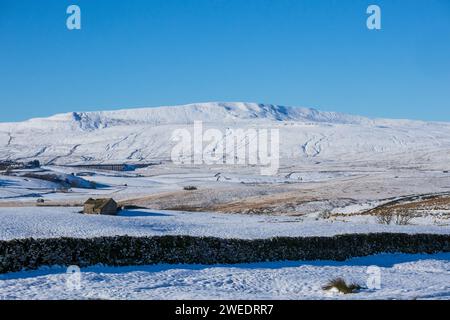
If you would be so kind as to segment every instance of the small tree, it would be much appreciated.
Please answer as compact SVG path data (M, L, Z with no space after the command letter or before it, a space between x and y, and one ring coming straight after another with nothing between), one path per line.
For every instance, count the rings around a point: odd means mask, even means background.
M390 225L393 219L393 213L386 210L382 210L384 211L379 212L376 217L379 224L383 224Z
M400 208L400 210L396 210L395 214L396 218L395 223L398 225L406 225L410 224L411 220L416 217L415 216L414 213L405 209L401 210Z

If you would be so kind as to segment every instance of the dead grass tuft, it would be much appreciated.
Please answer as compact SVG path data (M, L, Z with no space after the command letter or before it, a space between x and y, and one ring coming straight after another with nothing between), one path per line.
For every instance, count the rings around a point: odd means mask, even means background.
M323 285L323 290L330 290L335 289L344 294L351 294L355 293L361 289L361 286L355 283L353 283L347 284L345 280L344 279L339 277L331 280L324 286Z

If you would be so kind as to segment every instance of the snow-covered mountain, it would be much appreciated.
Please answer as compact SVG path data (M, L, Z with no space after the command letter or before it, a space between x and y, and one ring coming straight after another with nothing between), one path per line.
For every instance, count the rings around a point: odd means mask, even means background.
M205 128L210 127L225 131L226 128L239 128L246 129L251 127L280 129L280 147L281 161L294 161L298 163L370 160L391 161L393 165L439 163L448 159L450 154L450 124L405 120L374 119L332 112L323 112L314 109L251 103L203 103L179 106L95 112L76 112L56 115L48 118L39 118L17 123L0 123L0 160L24 160L39 159L42 163L59 164L79 163L86 161L98 163L113 162L137 162L169 159L173 143L171 139L172 132L179 128L191 129L193 121L202 120Z
M309 108L289 107L265 104L247 103L202 103L177 106L160 107L154 108L128 109L113 111L89 112L75 112L57 115L47 118L38 118L19 123L2 124L2 126L12 128L17 126L24 129L31 128L40 129L44 128L55 130L60 129L64 130L77 128L86 131L118 126L133 125L189 124L196 120L200 120L204 122L218 122L231 123L251 120L252 121L302 121L325 122L353 124L370 123L369 119L361 117L332 112L324 112Z

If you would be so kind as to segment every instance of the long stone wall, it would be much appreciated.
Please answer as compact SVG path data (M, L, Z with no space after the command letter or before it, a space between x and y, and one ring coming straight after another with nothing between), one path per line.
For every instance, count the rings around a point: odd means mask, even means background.
M77 265L81 267L98 264L117 266L164 263L205 264L227 264L272 261L293 260L344 260L352 257L365 256L380 253L425 253L450 252L450 235L422 234L411 235L405 234L380 233L376 234L352 234L329 237L281 238L252 240L181 236L143 237L131 237L125 236L92 238L88 239L65 238L43 239L25 239L5 241L0 241L0 273L12 272L29 269L34 269L44 266L58 265L62 266Z

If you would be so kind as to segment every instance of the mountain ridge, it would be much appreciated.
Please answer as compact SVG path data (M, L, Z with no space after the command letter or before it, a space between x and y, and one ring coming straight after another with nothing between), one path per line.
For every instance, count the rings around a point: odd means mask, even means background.
M124 109L105 111L73 112L57 114L49 117L35 118L20 122L12 123L0 123L0 125L35 124L46 122L70 122L77 123L81 129L92 130L119 125L148 124L184 124L191 123L195 120L200 120L206 122L215 122L222 121L227 122L264 120L271 121L298 121L325 122L347 124L368 124L375 121L366 117L336 112L322 111L312 108L284 106L271 104L240 102L207 102L182 105Z

